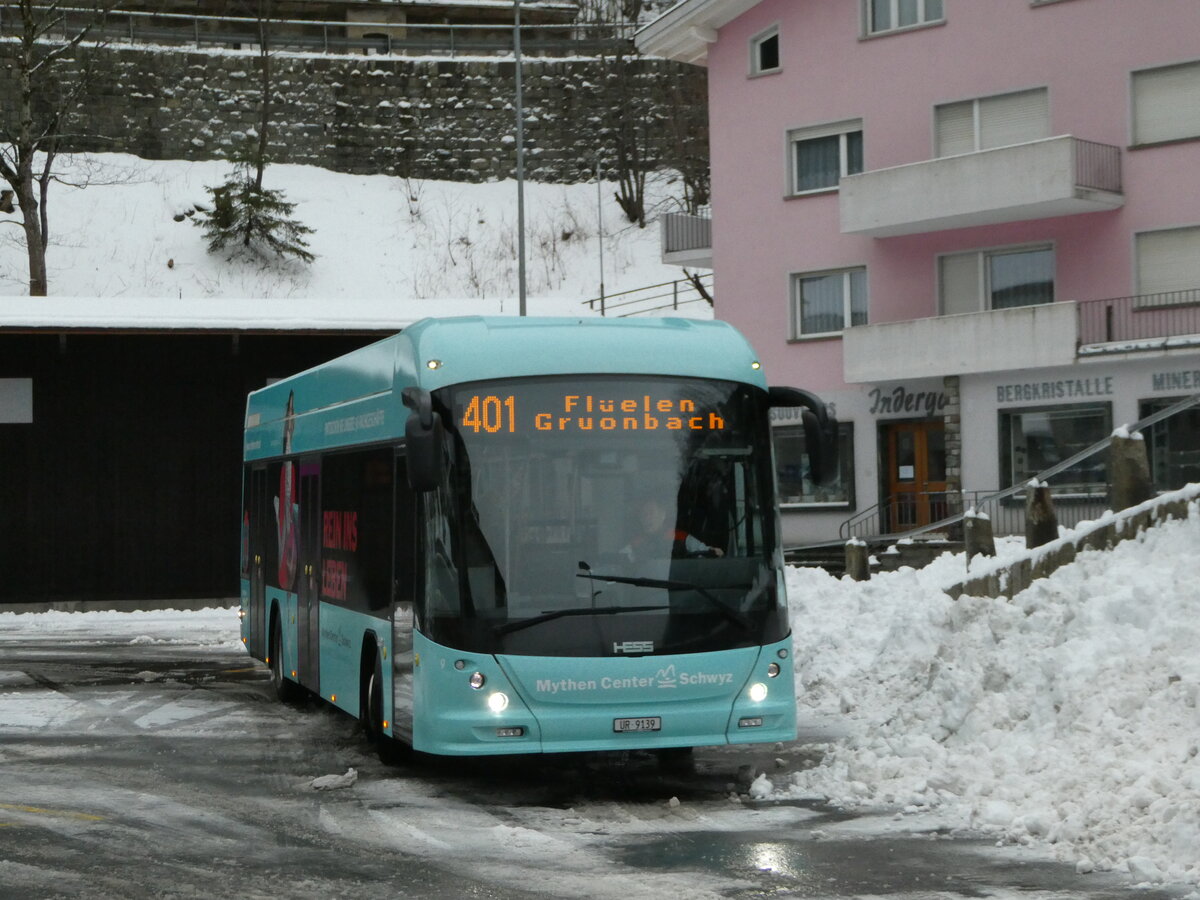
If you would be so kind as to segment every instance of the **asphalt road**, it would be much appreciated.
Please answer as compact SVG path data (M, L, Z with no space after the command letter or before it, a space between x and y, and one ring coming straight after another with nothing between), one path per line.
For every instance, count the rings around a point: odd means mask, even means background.
M387 769L372 756L351 720L316 702L295 709L273 702L265 669L235 648L146 641L108 632L66 644L50 635L22 632L21 617L9 617L0 629L0 898L439 898L597 897L654 898L1011 897L1165 900L1177 893L1129 889L1110 876L1077 876L1072 868L968 836L912 832L889 816L860 817L810 804L755 804L744 790L756 771L778 766L779 749L709 748L697 751L695 772L663 772L652 757L636 755L433 761ZM354 769L353 785L316 790L313 779ZM806 750L803 744L782 750L785 765L804 765Z

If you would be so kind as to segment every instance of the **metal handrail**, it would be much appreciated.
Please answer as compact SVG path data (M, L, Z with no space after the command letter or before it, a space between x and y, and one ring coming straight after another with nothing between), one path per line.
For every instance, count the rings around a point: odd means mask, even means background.
M272 41L276 50L333 53L366 49L424 52L447 50L451 56L471 52L498 55L512 53L511 24L505 22L445 23L352 21L319 19L270 18L271 26L292 26L296 31L272 31ZM147 43L175 42L193 45L199 49L206 45L251 44L258 42L258 19L244 16L211 16L182 13L115 9L103 15L101 24L92 29L92 39ZM528 48L540 52L575 52L612 49L629 45L634 27L626 23L603 24L563 22L520 25L522 33L532 32ZM72 28L68 15L72 13L94 16L96 11L77 7L61 7L53 11L65 31ZM11 15L6 22L5 11L15 9L13 3L0 3L0 34L12 31ZM380 30L380 37L351 38L344 34L346 28ZM162 27L152 28L136 23L162 23ZM467 37L472 31L487 33L476 38ZM396 37L391 33L402 29L407 37Z
M677 309L683 305L699 302L707 302L703 296L697 296L680 299L679 292L681 286L686 286L685 291L692 291L698 293L691 279L685 278L608 294L582 301L580 305L586 305L594 311L598 303L602 315L606 315L612 310L635 306L640 306L635 310L619 313L617 317L627 317L667 309ZM712 280L712 272L696 275L702 286L711 288ZM671 296L673 302L659 306L645 307L641 305L663 299ZM616 303L610 302L616 297L633 297ZM670 289L657 293L646 293L665 288Z
M1038 474L1031 481L1046 482L1084 460L1107 448L1113 439L1113 433ZM965 515L965 510L924 526L902 532L886 533L871 536L872 542L893 542L918 536L929 532L944 530L961 522ZM1200 394L1194 394L1164 408L1128 426L1128 431L1139 431L1192 407L1200 404ZM1024 482L983 496L976 501L980 505L1002 501L1028 489L1030 482ZM844 542L845 536L838 540L805 545L801 548L789 549L812 549L837 545ZM843 535L844 526L854 519L859 519L871 510L866 510L839 527L839 535Z

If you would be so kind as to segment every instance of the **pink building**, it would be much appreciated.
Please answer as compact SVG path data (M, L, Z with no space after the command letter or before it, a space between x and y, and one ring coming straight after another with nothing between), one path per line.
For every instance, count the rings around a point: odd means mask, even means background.
M668 260L713 265L718 315L740 328L758 349L771 382L807 387L832 402L843 425L844 465L839 484L817 488L803 476L799 428L779 421L776 432L786 536L791 543L901 530L935 520L958 503L1019 483L1178 399L1200 392L1200 4L1193 0L683 0L637 35L641 51L708 66L712 181L711 249L667 253ZM1195 407L1146 429L1154 479L1162 489L1200 480L1200 413ZM1106 474L1103 455L1069 468L1051 482L1059 494L1078 497L1103 491Z

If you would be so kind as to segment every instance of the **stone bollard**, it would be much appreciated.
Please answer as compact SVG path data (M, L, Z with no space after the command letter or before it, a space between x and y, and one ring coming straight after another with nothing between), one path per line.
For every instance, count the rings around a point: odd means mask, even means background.
M864 542L857 539L852 539L845 544L846 573L855 581L865 581L870 579L869 554L869 546Z
M964 514L963 522L964 532L964 546L968 567L972 558L977 555L990 557L994 557L996 553L992 527L990 519L986 514L978 513L973 507Z
M1028 488L1026 503L1026 548L1031 549L1058 539L1058 524L1048 484L1031 481Z
M1113 511L1117 512L1139 504L1155 496L1156 492L1150 478L1147 453L1143 436L1137 432L1131 433L1123 425L1114 432L1109 449L1109 473L1112 485L1110 502Z

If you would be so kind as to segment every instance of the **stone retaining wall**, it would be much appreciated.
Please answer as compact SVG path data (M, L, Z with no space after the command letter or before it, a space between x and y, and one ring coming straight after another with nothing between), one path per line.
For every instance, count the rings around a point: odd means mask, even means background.
M276 55L272 58L273 84L271 151L275 162L310 164L344 172L483 182L512 176L515 168L515 63L511 60L441 60L382 57ZM129 152L148 159L208 159L224 157L235 142L254 132L260 118L258 56L251 52L208 53L112 46L77 49L74 72L85 72L86 86L68 150ZM607 171L615 167L611 130L614 110L625 109L629 119L644 120L647 164L674 165L678 156L707 157L704 69L661 60L639 59L628 61L630 77L622 81L610 74L611 60L526 58L522 66L527 178L570 184L593 176L598 155ZM13 97L18 93L13 41L0 42L0 96ZM12 119L14 104L4 103L0 118Z

